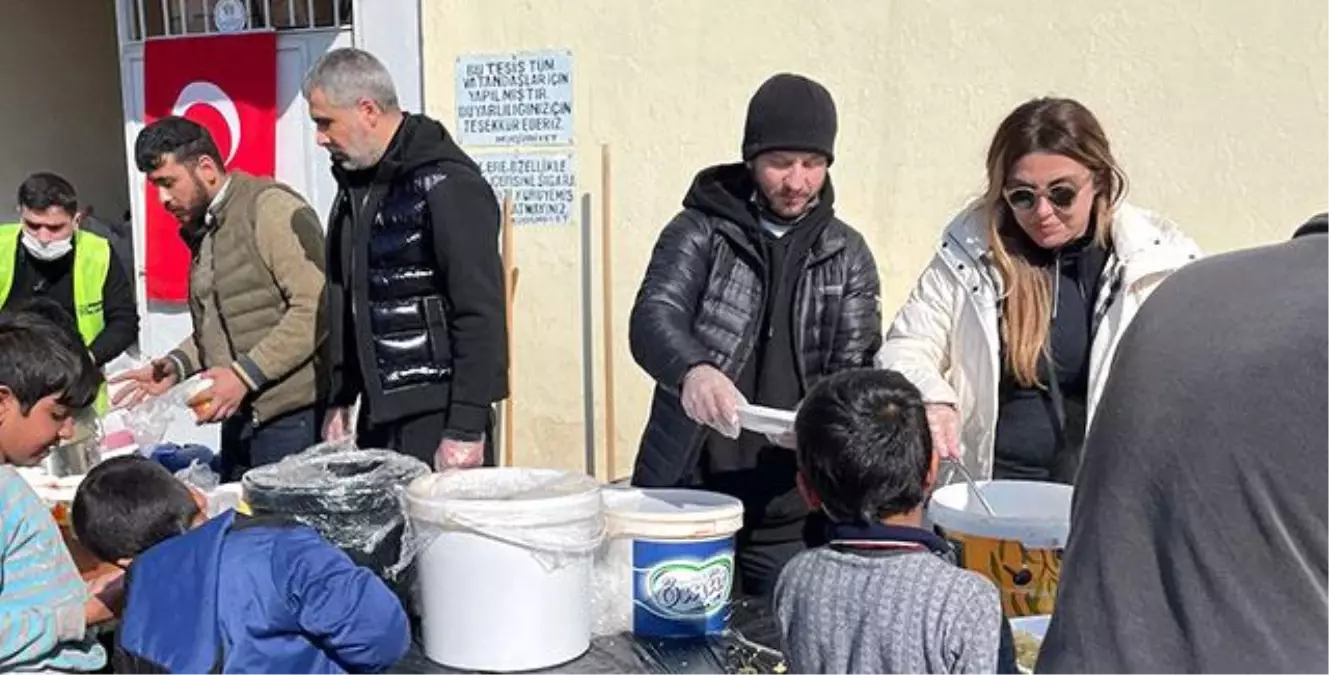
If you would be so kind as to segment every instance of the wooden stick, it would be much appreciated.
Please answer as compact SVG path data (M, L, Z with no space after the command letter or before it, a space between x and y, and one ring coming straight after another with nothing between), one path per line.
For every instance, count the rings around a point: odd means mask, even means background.
M515 265L515 257L513 223L513 199L509 196L504 199L502 213L501 253L505 286L505 316L507 343L507 367L508 395L503 404L502 436L503 446L503 466L513 467L515 463L514 415L515 379L514 355L515 351L514 324L514 313L516 286L518 277L518 270Z
M613 292L612 269L613 263L611 201L612 186L611 175L611 152L608 144L602 144L601 225L601 238L603 334L605 357L604 371L605 381L604 391L605 411L606 482L617 480L616 431L614 371L615 344L613 326Z
M583 192L580 199L581 297L581 325L583 390L584 472L589 476L598 477L597 469L596 416L596 388L594 360L596 356L593 313L594 307L594 273L593 254L594 242L592 206L592 194Z

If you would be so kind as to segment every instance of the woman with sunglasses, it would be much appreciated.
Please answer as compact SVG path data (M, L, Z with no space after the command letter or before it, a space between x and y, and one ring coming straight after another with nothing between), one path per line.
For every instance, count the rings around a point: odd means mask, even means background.
M1201 254L1197 246L1163 218L1122 201L1127 180L1111 155L1108 140L1093 114L1073 99L1034 99L1016 108L1000 125L988 151L986 194L949 223L936 255L890 326L876 364L904 373L924 394L934 445L942 456L959 459L974 477L1073 482L1086 429L1103 386L1118 341L1143 301L1165 277Z

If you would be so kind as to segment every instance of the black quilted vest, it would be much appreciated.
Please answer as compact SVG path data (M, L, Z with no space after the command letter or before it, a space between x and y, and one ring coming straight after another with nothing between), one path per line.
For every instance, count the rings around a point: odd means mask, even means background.
M448 312L442 291L426 197L431 187L447 177L440 165L432 164L419 168L406 180L394 181L382 201L371 228L367 258L369 323L371 327L379 384L387 392L415 385L443 382L450 377L452 356L447 329Z

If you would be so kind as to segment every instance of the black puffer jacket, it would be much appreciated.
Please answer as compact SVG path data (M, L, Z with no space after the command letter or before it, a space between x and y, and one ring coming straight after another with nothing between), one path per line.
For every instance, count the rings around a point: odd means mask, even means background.
M353 173L334 168L340 189L331 215L328 242L329 362L332 368L331 405L347 406L362 394L369 423L381 424L424 413L447 412L447 430L474 433L486 430L492 403L506 397L506 336L503 283L498 247L500 220L497 198L473 161L457 146L442 125L422 115L407 115L376 168Z
M686 483L697 466L706 431L685 416L679 397L682 378L692 366L710 363L734 380L753 353L765 303L765 260L749 233L761 227L751 201L752 183L744 164L716 166L699 173L683 202L685 209L666 226L656 244L630 318L630 345L635 360L658 383L631 482L644 487L676 486ZM805 390L828 374L850 368L869 366L882 341L878 270L862 235L832 216L807 255L794 298L794 310L799 326L794 335L796 350L801 356L798 375ZM828 179L817 208L831 209L834 196Z

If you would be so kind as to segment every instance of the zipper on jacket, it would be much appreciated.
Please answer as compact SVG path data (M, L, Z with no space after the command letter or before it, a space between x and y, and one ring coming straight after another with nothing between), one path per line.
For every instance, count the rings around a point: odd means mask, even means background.
M1054 285L1052 301L1053 305L1051 315L1053 321L1057 320L1059 303L1059 292L1061 280L1061 250L1059 249L1056 253L1054 265Z
M358 216L354 205L350 203L349 192L343 194L342 206L348 217L348 227L346 232L341 233L342 239L341 245L349 249L346 253L347 266L346 275L346 282L350 303L350 309L353 321L353 328L359 325L358 314L354 294L356 259L355 233L357 224ZM348 238L351 245L346 246Z

